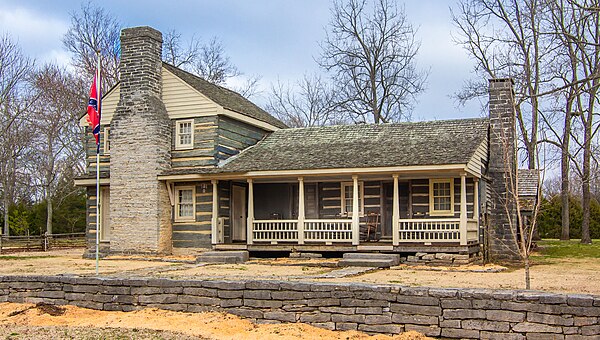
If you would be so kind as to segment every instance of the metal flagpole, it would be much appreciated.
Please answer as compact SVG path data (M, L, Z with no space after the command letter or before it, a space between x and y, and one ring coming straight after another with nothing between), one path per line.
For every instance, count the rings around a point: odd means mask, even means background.
M100 105L101 101L100 84L100 52L96 50L97 60L96 82L97 110L99 118L98 125L99 126L98 137L97 153L96 162L96 245L96 252L95 257L96 261L95 268L96 275L100 274L99 273L99 244L100 222L100 213L99 209L100 193L100 156L99 152L100 148L100 119L101 109Z

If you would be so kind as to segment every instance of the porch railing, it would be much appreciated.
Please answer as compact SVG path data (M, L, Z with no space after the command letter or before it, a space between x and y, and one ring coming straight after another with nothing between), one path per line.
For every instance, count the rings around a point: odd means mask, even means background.
M314 219L314 220L304 220L304 240L307 242L323 242L327 243L342 242L352 242L352 220L344 220L334 219L328 220ZM298 241L298 220L254 220L252 233L253 241L277 243L280 242L293 242Z
M304 229L304 236L305 241L334 242L352 242L352 220L341 220L337 219L327 220L316 219L314 220L305 220Z
M403 219L399 220L399 242L453 242L460 241L460 218L449 218L447 219Z
M254 241L266 241L274 243L289 241L298 241L298 220L254 220L252 224L252 236Z
M450 242L461 242L460 218L445 218L443 219L400 219L398 229L400 243L417 242L433 243ZM304 242L349 243L353 240L352 220L338 219L308 219L304 221L303 238ZM298 220L253 220L252 225L252 241L277 243L282 242L296 242L300 240L299 235ZM466 229L466 239L469 241L478 239L478 226L476 220L468 219Z

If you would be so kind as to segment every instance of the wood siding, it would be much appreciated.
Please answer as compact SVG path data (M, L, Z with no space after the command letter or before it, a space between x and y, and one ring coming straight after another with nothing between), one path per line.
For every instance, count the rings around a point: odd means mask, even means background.
M95 254L96 232L96 187L87 187L86 190L86 249L85 253L90 255ZM99 251L100 254L104 255L108 254L110 247L110 242L100 242Z
M223 220L223 227L224 243L231 243L231 224L230 220L231 194L231 181L219 181L218 186L218 200L219 202L218 217Z
M410 181L411 217L412 218L426 217L430 216L430 202L429 179L415 179ZM453 178L454 188L454 215L448 216L457 218L460 217L461 189L461 178ZM467 218L472 218L473 216L474 182L472 177L466 177L467 191ZM445 216L435 216L440 218Z
M196 182L192 183L178 183L174 186L193 185L195 188L195 221L173 222L172 233L173 248L203 248L207 249L211 248L211 227L212 205L212 184L209 182ZM203 193L203 184L206 187Z
M488 164L489 159L488 150L488 141L486 138L479 146L476 150L474 154L467 164L467 168L471 173L480 177L484 174Z
M101 111L102 109L101 124L104 125L109 125L115 112L116 112L116 108L120 99L120 84L118 84L110 90L102 99L101 106L102 104Z
M176 118L183 116L189 117L190 115L199 116L215 115L219 109L221 107L215 103L164 68L163 67L162 72L163 83L162 98L170 118Z
M89 126L85 128L84 144L86 153L86 166L87 174L92 175L96 175L96 152L97 148L95 139ZM104 142L105 135L104 134L104 130L106 126L101 126L100 156L100 173L103 174L105 173L108 174L110 166L110 155L105 153L104 147L105 143Z
M176 126L177 120L172 120L172 152L171 159L173 168L181 168L210 167L216 165L215 151L217 136L217 116L201 117L194 118L193 141L193 149L179 150L175 150Z
M220 116L218 118L218 140L216 144L216 151L215 155L218 160L224 160L232 156L237 154L244 149L255 144L263 138L267 133L266 131L255 126L226 117Z

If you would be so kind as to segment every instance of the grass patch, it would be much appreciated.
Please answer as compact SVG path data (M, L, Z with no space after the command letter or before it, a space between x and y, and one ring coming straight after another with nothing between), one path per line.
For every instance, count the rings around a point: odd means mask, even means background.
M19 256L3 255L5 256L0 256L0 260L23 260L40 259L55 258L59 256Z
M537 242L539 248L533 257L544 262L548 260L563 258L600 258L600 239L593 240L592 245L581 244L579 240L562 241L554 239L548 239Z

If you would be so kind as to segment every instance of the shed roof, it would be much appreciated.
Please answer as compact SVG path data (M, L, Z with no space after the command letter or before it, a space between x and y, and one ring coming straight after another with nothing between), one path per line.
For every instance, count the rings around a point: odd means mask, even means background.
M467 164L479 146L488 137L488 119L461 119L456 120L385 124L345 125L277 130L252 147L231 158L216 171L219 172L238 172L280 170L292 170L381 167L458 164Z
M162 62L164 67L186 83L219 105L226 109L243 114L250 117L267 123L279 128L287 128L285 124L262 109L238 93L223 87L211 83L199 77L167 63Z
M527 196L537 196L540 177L539 170L537 169L519 169L517 179L518 177L518 196L522 197Z

